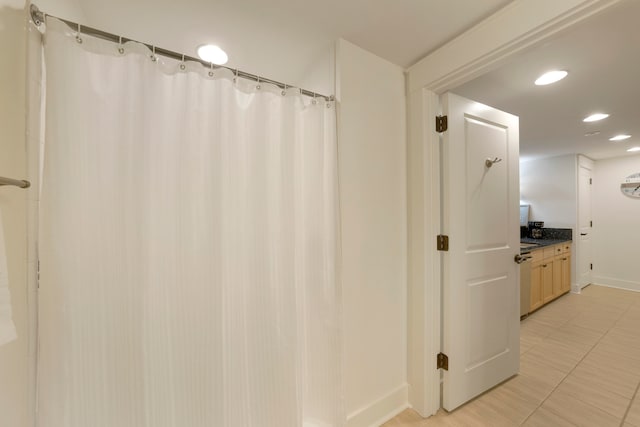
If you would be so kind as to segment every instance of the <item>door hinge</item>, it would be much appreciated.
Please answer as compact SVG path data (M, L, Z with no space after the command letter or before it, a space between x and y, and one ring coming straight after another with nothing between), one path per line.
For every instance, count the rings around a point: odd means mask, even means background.
M591 262L590 266L590 270L593 270L593 265Z
M590 227L593 227L593 221L590 221Z
M441 369L448 370L448 356L442 353L438 353L437 358L437 369Z
M437 250L440 251L448 251L449 249L449 236L445 235L438 235L437 238Z
M448 120L447 116L436 116L436 132L441 133L447 131L448 127Z
M590 178L589 183L592 184L592 178Z

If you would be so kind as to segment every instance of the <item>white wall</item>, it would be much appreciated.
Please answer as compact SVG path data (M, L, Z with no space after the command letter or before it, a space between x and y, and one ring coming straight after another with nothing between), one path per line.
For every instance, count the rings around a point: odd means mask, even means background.
M520 200L531 205L530 219L534 221L545 221L545 227L558 228L573 228L575 233L577 205L576 155L561 156L525 161L520 163Z
M29 339L27 273L27 191L13 187L0 187L0 208L5 235L5 245L7 252L7 264L14 321L19 339L0 347L0 425L10 427L26 427L31 425L29 390ZM25 31L26 15L23 9L23 2L9 1L1 1L0 7L0 175L18 179L26 179L25 106L25 73L26 51Z
M341 39L337 48L337 80L340 196L342 225L344 338L346 403L349 427L378 425L407 407L406 364L407 304L406 300L407 274L407 233L405 81L402 69Z
M620 183L629 175L640 172L640 155L631 155L623 157L596 161L593 176L592 198L593 220L593 281L598 284L624 288L640 291L640 263L638 259L637 245L640 240L640 199L630 198L620 192Z
M293 83L304 89L325 95L334 95L335 93L336 45L332 44L314 61L312 65L300 71L300 75L289 83Z

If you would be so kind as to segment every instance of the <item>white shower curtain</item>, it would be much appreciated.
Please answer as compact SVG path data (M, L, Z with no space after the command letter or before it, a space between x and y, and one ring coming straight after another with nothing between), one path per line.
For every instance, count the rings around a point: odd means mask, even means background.
M335 104L271 86L234 78L229 71L207 69L199 64L152 60L148 48L131 42L123 46L81 35L81 44L68 26L49 18L45 40L46 88L46 135L40 216L40 335L38 413L38 427L259 427L338 426L343 424L338 279L338 236Z

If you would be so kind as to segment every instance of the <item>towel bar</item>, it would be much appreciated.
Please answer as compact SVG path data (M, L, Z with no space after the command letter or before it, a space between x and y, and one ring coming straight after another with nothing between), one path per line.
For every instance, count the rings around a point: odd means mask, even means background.
M22 188L27 188L31 185L29 181L25 180L17 180L9 178L4 177L0 177L0 186L6 185L15 186Z

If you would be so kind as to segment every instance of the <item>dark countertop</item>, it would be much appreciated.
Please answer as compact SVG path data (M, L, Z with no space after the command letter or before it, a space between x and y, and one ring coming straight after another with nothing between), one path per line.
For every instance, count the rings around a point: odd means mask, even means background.
M525 251L528 252L544 247L553 245L573 241L569 239L542 239L524 238L520 238L521 243L534 243L538 246L527 248L521 249L521 252Z

